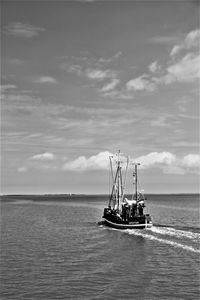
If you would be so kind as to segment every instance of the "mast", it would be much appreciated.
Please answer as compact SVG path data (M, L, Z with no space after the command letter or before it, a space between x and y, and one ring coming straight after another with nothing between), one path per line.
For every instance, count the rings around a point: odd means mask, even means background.
M117 153L118 158L117 165L117 209L119 209L120 200L121 194L121 167L120 163L121 165L120 156L120 150L118 150L118 155Z
M135 194L136 202L138 199L138 180L137 176L138 178L137 171L137 167L141 164L139 163L134 163L135 169L135 173L134 171L133 176L135 176Z
M120 194L120 163L118 160L118 173L117 188L117 210L119 208L119 204Z
M127 177L128 168L129 164L129 157L127 157L126 167L124 179L124 182L122 186L122 201L123 201L125 189Z
M122 173L121 170L120 152L120 149L117 154L117 167L115 175L115 178L114 176L112 162L112 156L109 157L110 161L110 164L112 179L113 182L112 189L109 201L109 208L111 205L111 201L114 200L115 200L115 204L117 204L117 209L119 209L120 200L121 200L123 193Z
M118 154L117 169L115 174L115 178L113 172L112 160L113 156L111 156L109 157L110 161L110 165L112 178L112 182L113 182L112 186L112 190L110 195L109 204L108 206L111 207L111 202L113 199L114 201L113 196L115 196L115 205L117 200L118 203L118 180L119 164L119 155L120 151L119 149Z
M114 181L113 182L112 190L111 193L109 201L109 207L111 206L111 202L113 199L113 195L115 191L115 199L116 197L116 186L117 176L117 172L116 172Z
M114 183L114 177L113 173L112 162L111 158L113 158L113 156L109 156L110 163L111 173L112 179L112 183Z

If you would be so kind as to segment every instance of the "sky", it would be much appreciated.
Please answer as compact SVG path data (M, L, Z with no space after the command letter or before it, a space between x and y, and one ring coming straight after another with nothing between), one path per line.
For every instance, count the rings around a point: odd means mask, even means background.
M1 194L80 193L108 193L110 189L109 156L114 154L120 149L124 156L130 156L130 162L140 162L139 173L140 183L145 193L199 193L200 156L199 151L199 106L200 44L199 9L198 1L85 1L16 1L2 1L1 18L1 138ZM131 193L132 179L127 183L127 191ZM130 175L134 165L130 164Z

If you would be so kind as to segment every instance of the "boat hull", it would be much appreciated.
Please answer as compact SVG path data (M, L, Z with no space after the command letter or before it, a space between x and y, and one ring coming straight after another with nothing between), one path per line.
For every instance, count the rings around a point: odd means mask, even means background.
M151 221L147 223L146 221L146 223L130 224L116 223L109 220L104 217L103 218L103 219L105 223L105 225L116 229L140 229L151 228L153 225Z

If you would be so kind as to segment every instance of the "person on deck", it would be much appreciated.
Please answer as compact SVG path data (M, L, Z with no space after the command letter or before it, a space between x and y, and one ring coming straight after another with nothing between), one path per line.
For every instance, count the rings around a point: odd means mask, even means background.
M143 215L144 201L140 201L138 207L139 212L140 216Z

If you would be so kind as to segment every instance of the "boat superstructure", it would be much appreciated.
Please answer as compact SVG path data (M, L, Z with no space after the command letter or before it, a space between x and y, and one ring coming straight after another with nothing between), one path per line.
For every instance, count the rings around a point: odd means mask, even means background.
M142 192L138 190L138 167L141 163L134 162L130 164L133 165L133 177L134 191L130 200L125 195L125 191L128 171L130 163L130 158L122 156L119 150L116 156L116 160L114 156L109 156L110 162L110 166L112 183L112 187L109 199L108 206L104 210L103 218L106 225L118 229L139 229L148 228L152 227L152 222L150 214L144 214L145 202L146 198ZM114 163L116 163L116 167L114 169Z

